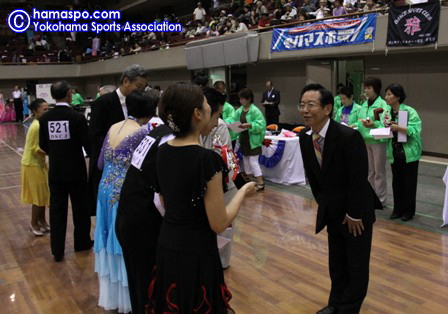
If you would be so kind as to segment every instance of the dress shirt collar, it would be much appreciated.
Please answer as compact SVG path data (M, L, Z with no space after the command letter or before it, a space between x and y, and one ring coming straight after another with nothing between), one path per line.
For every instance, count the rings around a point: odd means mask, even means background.
M326 137L326 133L327 133L330 122L331 117L330 119L329 117L326 123L322 129L320 130L319 135L322 137L320 138L324 138ZM311 129L305 133L308 135L312 135L313 134L313 130Z
M119 87L118 89L117 87L116 92L119 98L121 105L125 105L126 101L126 96L123 95Z
M70 107L70 105L66 102L58 102L54 105L57 106L63 106Z

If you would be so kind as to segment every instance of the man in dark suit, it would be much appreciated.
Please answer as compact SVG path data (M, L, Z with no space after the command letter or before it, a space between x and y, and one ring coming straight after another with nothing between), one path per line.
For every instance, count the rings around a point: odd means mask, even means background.
M67 222L68 198L70 196L72 207L74 227L74 246L76 252L91 249L93 242L90 237L90 230L91 224L87 201L87 171L82 147L88 154L90 150L90 144L88 136L88 126L84 115L73 110L70 106L72 90L66 81L59 81L52 84L50 91L52 96L56 101L56 106L40 118L39 145L49 156L50 217L51 233L51 250L56 262L62 261L64 254Z
M266 81L266 91L263 92L262 101L261 99L262 104L265 108L266 123L267 125L274 124L279 124L279 120L280 112L279 108L280 100L280 91L276 90L273 86L272 81Z
M91 107L91 112L89 125L90 125L91 152L89 166L89 203L91 215L95 215L98 189L102 174L97 165L103 143L109 129L112 125L123 120L128 117L126 104L125 100L127 95L136 90L143 90L147 84L147 71L139 65L131 65L123 71L121 78L121 83L118 89L111 93L106 94L95 100Z
M358 131L337 123L331 119L333 109L334 99L331 93L318 84L309 84L302 90L299 110L308 127L300 133L300 143L303 161L311 189L318 204L316 227L317 234L327 225L329 252L329 267L332 284L328 305L316 313L322 314L339 313L359 313L363 301L367 293L369 277L369 266L372 236L372 227L375 220L374 209L382 207L368 181L368 160L366 147L362 138Z

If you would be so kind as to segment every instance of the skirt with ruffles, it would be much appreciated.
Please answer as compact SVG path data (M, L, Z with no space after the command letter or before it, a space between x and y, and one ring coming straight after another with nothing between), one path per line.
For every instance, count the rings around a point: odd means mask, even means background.
M98 305L102 307L106 310L118 310L119 313L126 313L131 312L131 306L127 276L122 250L115 233L115 225L117 210L117 204L109 208L108 199L103 199L103 193L99 193L97 205L96 223L94 239L95 265L95 271L98 275L99 281L99 300Z
M156 266L153 272L153 277L149 289L149 302L147 309L147 314L172 313L235 313L230 307L229 302L232 296L225 283L224 276L219 254L200 254L179 252L159 246L157 253L157 261Z

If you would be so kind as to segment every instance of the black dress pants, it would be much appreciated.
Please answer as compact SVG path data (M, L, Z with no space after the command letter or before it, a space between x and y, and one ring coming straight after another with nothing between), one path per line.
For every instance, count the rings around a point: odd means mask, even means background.
M394 206L393 213L399 216L405 216L412 217L415 215L416 207L417 180L418 178L418 169L419 161L407 163L404 159L395 159L393 164L391 164L392 173L393 175L392 184L394 200Z
M279 122L279 115L266 115L266 124L267 126L271 124L277 124L278 126Z
M155 213L149 217L146 215L134 215L131 217L118 211L116 221L116 232L117 238L122 248L127 274L130 297L132 309L132 313L145 314L145 308L148 303L148 290L150 282L152 278L152 272L156 263L156 255L158 239L162 222L162 216L158 214L157 209L153 209Z
M84 250L91 247L91 241L90 234L91 222L87 202L87 183L82 181L78 182L60 182L49 181L50 195L50 210L51 240L51 248L52 254L56 257L61 257L64 255L67 224L68 206L68 197L70 196L72 207L74 230L74 247L76 251Z
M14 98L14 107L16 114L16 122L23 121L23 103L21 98Z
M349 233L348 228L346 224L332 222L327 225L329 252L329 268L331 280L331 290L328 305L338 309L338 314L355 314L359 312L364 299L367 293L369 278L369 269L372 235L372 224L364 224L365 228L361 235L355 237Z

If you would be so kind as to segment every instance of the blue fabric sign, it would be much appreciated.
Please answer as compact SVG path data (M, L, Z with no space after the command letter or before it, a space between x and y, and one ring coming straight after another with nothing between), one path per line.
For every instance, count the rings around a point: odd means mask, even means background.
M368 14L358 18L348 19L332 19L291 28L275 29L273 31L271 47L271 52L285 51L290 50L299 50L311 48L317 48L337 46L357 44L373 42L375 37L376 19L376 14Z

